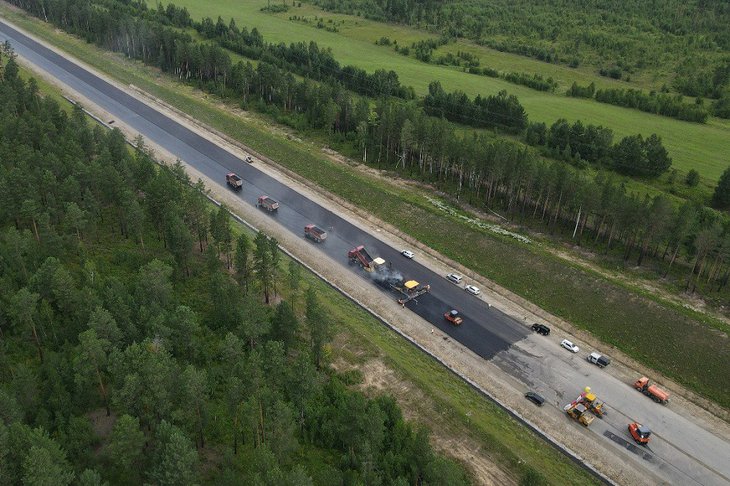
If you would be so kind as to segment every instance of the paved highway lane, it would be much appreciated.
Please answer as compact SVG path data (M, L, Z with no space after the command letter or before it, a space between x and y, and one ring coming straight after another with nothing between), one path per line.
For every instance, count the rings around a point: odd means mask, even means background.
M431 285L432 293L408 304L408 308L487 360L529 334L528 328L477 298L472 296L415 261L405 259L399 253L400 249L394 249L328 210L315 203L268 175L182 125L31 39L0 21L0 43L9 40L16 52L86 97L111 114L207 176L225 186L225 174L233 170L245 179L239 198L254 206L258 195L267 194L280 202L281 206L271 217L288 229L302 236L304 224L313 223L329 230L328 240L316 248L348 266L346 251L363 243L373 257L379 256L393 263L407 278ZM457 328L446 323L442 315L454 307L464 315L464 323ZM368 275L351 266L358 278L371 279ZM302 244L315 244L306 240L302 237ZM392 299L396 296L384 290Z
M625 456L627 467L642 467L653 471L671 484L684 485L730 485L730 444L710 431L697 426L690 417L684 416L675 411L671 402L667 406L656 403L633 388L630 383L625 383L584 359L591 349L584 349L575 354L559 347L557 343L536 334L523 340L497 355L492 361L504 371L516 377L546 398L546 404L541 411L551 415L561 413L567 434L584 434L587 441L606 441L616 452ZM596 419L587 429L570 419L561 409L580 394L585 386L590 386L595 394L607 405L608 413L604 419ZM628 424L636 421L649 426L653 435L648 447L636 446L627 429Z

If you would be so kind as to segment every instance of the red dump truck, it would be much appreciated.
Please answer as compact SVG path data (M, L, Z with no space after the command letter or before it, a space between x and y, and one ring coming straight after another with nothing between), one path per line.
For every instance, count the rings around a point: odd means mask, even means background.
M656 402L664 404L668 403L670 394L655 385L651 385L647 377L642 377L636 381L634 385L635 388L651 398Z
M230 186L233 190L237 190L235 191L241 190L242 186L242 181L241 177L234 173L228 173L226 176L226 181L229 187Z
M372 271L372 267L373 259L369 254L363 245L361 245L349 251L347 256L350 264L360 264L365 270Z
M313 224L309 224L304 227L304 236L307 238L319 243L323 242L327 238L327 233L322 229L318 227Z
M279 203L268 196L263 196L259 197L257 201L257 206L261 208L265 209L270 212L276 211L279 207Z

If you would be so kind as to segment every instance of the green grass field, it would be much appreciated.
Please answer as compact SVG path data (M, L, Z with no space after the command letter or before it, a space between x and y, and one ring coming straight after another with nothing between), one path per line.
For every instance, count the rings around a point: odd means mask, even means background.
M447 90L462 90L470 95L495 93L503 89L518 96L533 121L542 121L550 124L560 117L610 127L618 137L640 133L647 136L654 132L661 136L674 161L674 167L683 173L695 168L705 179L716 181L730 163L730 122L712 118L705 126L582 99L565 97L562 93L551 94L512 84L503 80L468 74L456 68L426 64L414 59L397 54L390 48L375 45L374 41L385 35L404 44L429 36L410 28L377 23L351 16L320 12L320 17L337 19L345 22L337 34L298 22L290 21L289 16L300 15L312 16L317 11L313 6L291 7L289 12L273 15L259 10L268 3L264 0L209 1L177 0L176 4L187 8L195 20L209 15L216 19L218 14L225 19L234 18L239 26L256 27L268 42L316 41L320 46L330 47L340 63L357 65L369 71L383 68L396 70L403 84L413 86L419 94L425 93L429 82L439 80ZM600 84L630 87L628 83L611 82L582 70L578 71L475 46L471 49L491 53L483 62L499 69L520 72L541 72L559 79L564 88L575 80L585 84L593 80Z
M679 306L662 302L639 288L627 288L589 271L567 264L534 245L520 245L474 228L437 210L426 201L422 191L397 187L333 162L322 155L319 144L293 142L282 135L273 135L267 119L251 116L248 122L218 109L216 100L202 97L189 87L178 84L153 70L110 53L102 51L79 40L46 28L42 23L9 12L0 5L0 10L12 21L126 84L134 84L173 105L195 114L196 118L267 155L286 167L402 230L422 242L557 315L615 345L631 356L725 406L730 406L730 376L726 371L729 350L724 340L717 340L717 328L727 333L726 326L699 314ZM452 238L455 231L461 236L457 241Z

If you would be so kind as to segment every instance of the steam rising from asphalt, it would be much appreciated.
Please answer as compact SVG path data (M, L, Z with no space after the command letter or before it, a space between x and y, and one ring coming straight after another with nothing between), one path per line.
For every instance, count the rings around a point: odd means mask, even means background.
M399 282L404 280L403 275L398 271L383 265L375 271L370 274L373 280L378 283L394 283Z

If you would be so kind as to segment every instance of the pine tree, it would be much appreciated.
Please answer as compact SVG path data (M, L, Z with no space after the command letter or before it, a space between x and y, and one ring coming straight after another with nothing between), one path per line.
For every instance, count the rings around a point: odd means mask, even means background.
M718 209L730 209L730 166L722 174L712 197L712 206Z

